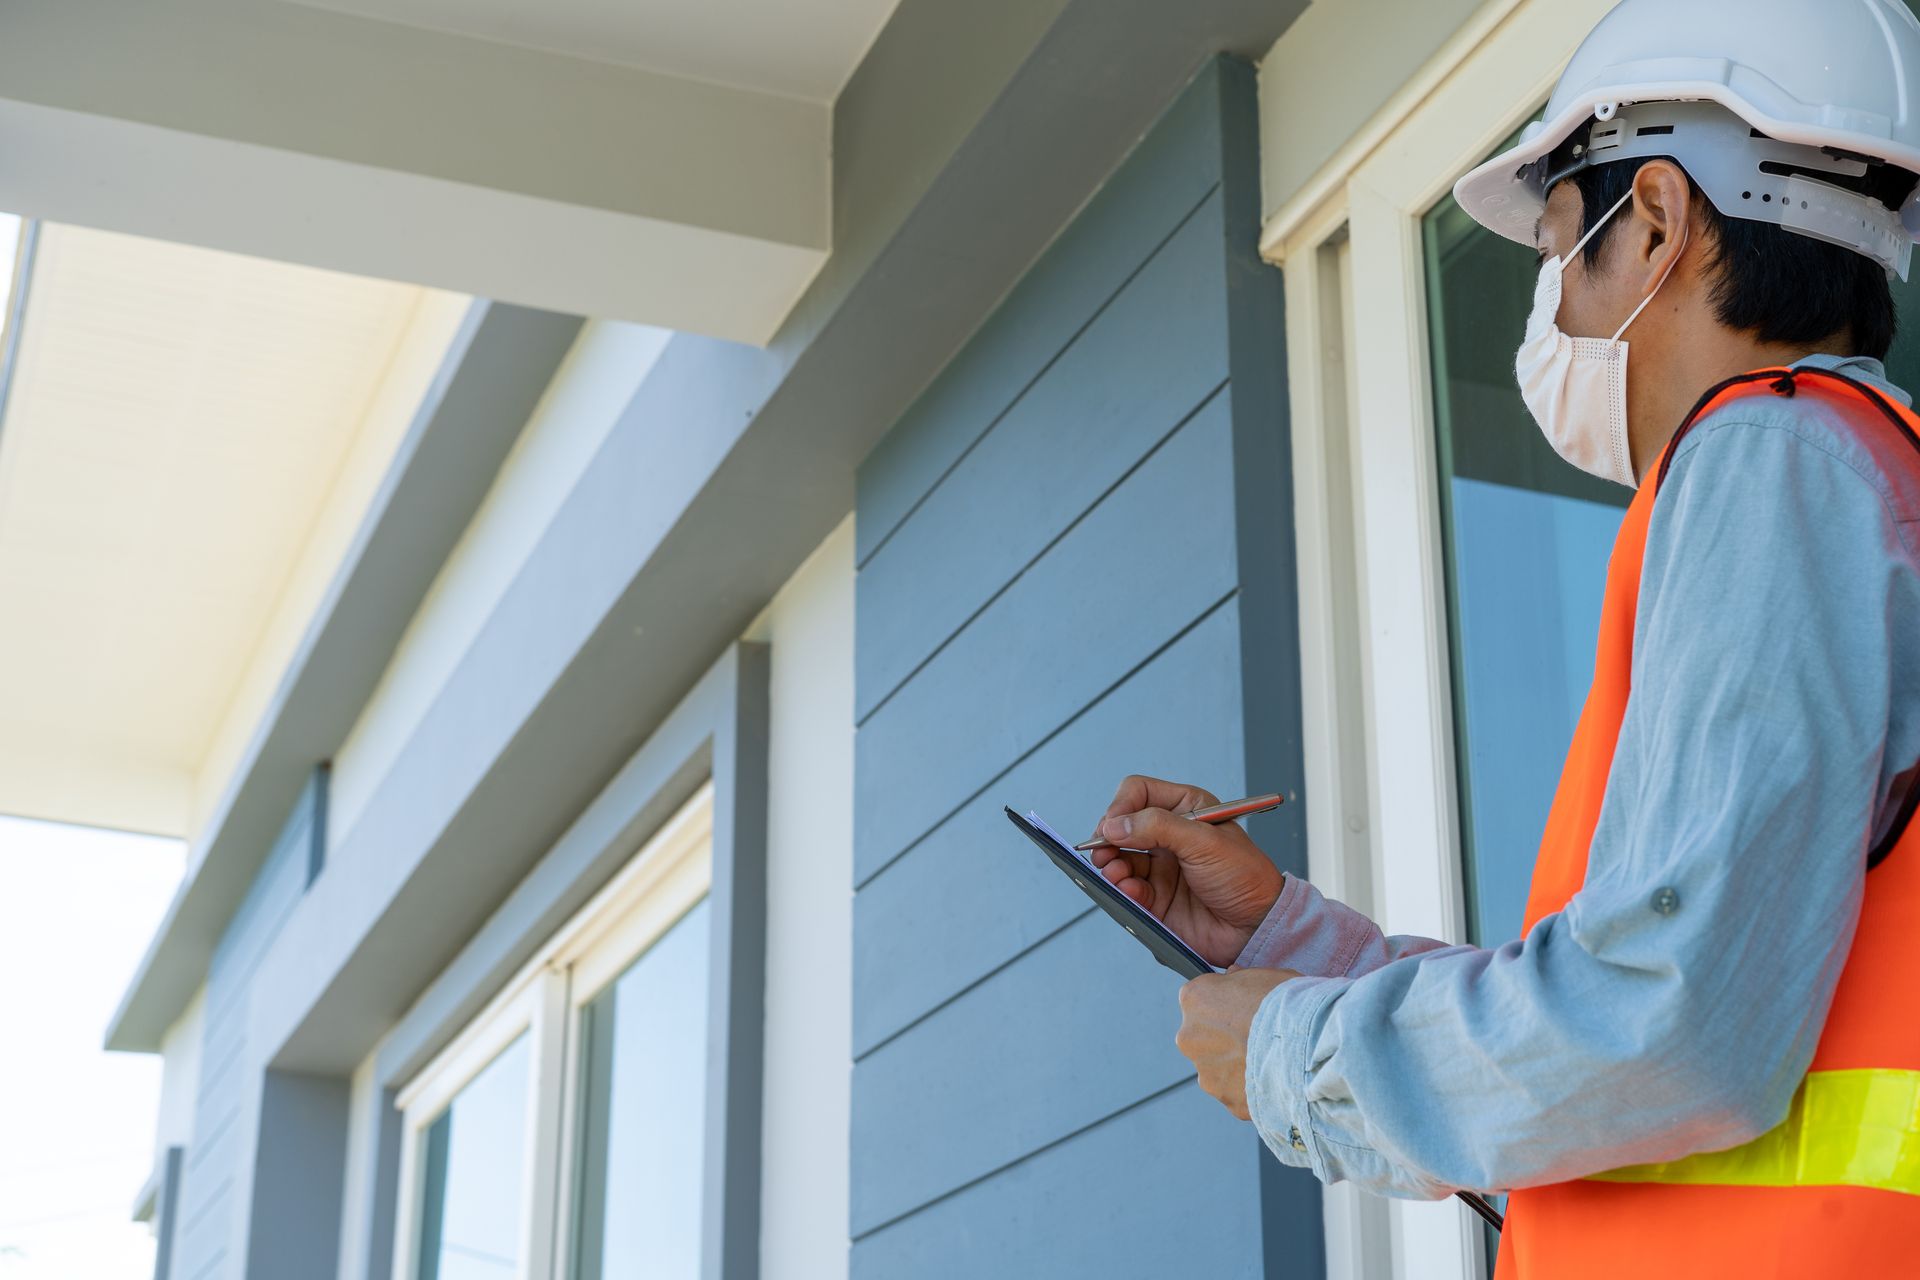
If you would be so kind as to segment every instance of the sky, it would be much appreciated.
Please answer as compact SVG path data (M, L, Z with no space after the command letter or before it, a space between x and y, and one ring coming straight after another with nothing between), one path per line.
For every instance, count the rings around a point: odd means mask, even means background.
M179 881L185 857L182 842L0 817L0 1280L128 1280L153 1274L153 1243L147 1227L130 1221L134 1198L153 1169L160 1077L158 1056L109 1054L100 1048L105 1028Z

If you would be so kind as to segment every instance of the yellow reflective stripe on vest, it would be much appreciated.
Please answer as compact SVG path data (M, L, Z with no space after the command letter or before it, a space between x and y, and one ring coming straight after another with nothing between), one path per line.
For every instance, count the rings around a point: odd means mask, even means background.
M1798 1088L1783 1123L1750 1142L1727 1150L1698 1153L1675 1161L1631 1166L1592 1175L1597 1180L1686 1184L1791 1186L1850 1185L1920 1195L1920 1071L1885 1069L1810 1072Z

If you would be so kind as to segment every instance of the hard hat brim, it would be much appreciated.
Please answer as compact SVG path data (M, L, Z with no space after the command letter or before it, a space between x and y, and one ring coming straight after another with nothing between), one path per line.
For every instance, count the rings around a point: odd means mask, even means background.
M1826 128L1772 117L1756 110L1750 100L1719 81L1684 81L1650 81L1602 86L1584 91L1553 118L1530 125L1519 143L1470 171L1455 184L1453 196L1462 209L1480 225L1516 243L1534 247L1536 224L1544 212L1544 197L1521 175L1524 168L1550 155L1604 105L1659 101L1713 101L1735 113L1753 128L1779 141L1867 154L1920 175L1920 149L1904 146L1885 138L1866 139L1856 130Z

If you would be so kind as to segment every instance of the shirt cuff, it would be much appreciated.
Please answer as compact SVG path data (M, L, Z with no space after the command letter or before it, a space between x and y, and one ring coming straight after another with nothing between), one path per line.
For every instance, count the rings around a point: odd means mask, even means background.
M1250 1118L1266 1145L1282 1163L1310 1169L1323 1183L1334 1179L1319 1144L1309 1114L1307 1087L1310 1081L1314 1031L1326 1006L1352 982L1342 977L1303 976L1281 983L1262 1000L1249 1029L1245 1086Z
M1278 897L1235 961L1243 968L1283 968L1314 976L1344 976L1369 939L1378 936L1377 928L1363 915L1326 898L1308 881L1288 873Z

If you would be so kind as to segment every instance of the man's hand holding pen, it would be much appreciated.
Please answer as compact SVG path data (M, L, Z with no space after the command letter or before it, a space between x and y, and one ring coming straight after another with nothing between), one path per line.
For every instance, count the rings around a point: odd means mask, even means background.
M1226 966L1236 960L1281 893L1285 877L1237 823L1196 821L1184 815L1219 804L1217 798L1201 788L1133 774L1122 781L1097 833L1113 844L1091 850L1091 861L1109 881L1172 928L1214 966ZM1175 1037L1176 1047L1194 1063L1201 1087L1243 1121L1248 1118L1244 1076L1248 1029L1260 1002L1276 985L1298 975L1289 970L1235 968L1226 974L1202 975L1181 987L1182 1024Z
M1217 805L1219 800L1204 789L1133 774L1121 782L1097 832L1112 843L1090 850L1091 862L1113 884L1168 925L1214 966L1225 966L1235 960L1278 897L1285 877L1237 823L1194 821L1186 814Z

